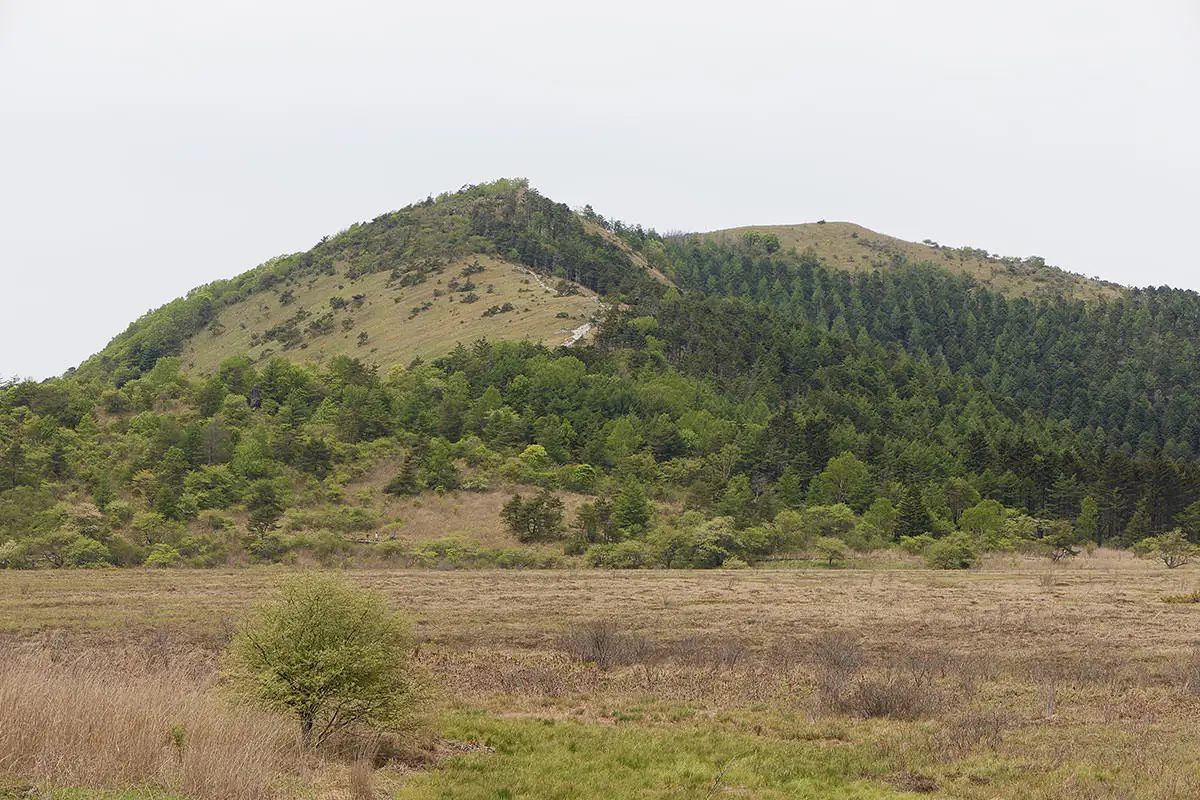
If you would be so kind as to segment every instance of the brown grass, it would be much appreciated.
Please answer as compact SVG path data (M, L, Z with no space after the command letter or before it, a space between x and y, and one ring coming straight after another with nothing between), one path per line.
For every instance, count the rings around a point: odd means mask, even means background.
M379 272L348 281L343 274L324 275L267 292L255 294L221 311L215 320L224 331L215 336L207 329L187 339L180 358L185 369L203 375L213 374L224 359L248 353L252 360L280 356L305 364L324 361L343 353L380 366L384 372L393 365L406 365L417 357L428 359L447 354L460 341L467 344L479 338L520 340L525 338L551 346L561 345L570 332L601 310L596 294L580 286L578 294L561 297L542 288L525 268L487 256L471 256L448 263L443 274L433 276L424 283L411 287L388 286L389 272ZM331 311L329 299L337 295L348 301L356 294L366 295L361 307L352 304L334 313L334 330L321 336L305 335L306 347L284 350L278 341L251 344L252 337L286 321L303 308L312 314L299 327ZM476 259L485 269L469 278L477 285L478 302L461 304L462 293L449 292L446 284ZM510 301L518 310L490 317L481 316L487 308ZM285 306L279 303L278 291L291 289L296 300ZM431 302L429 309L412 316L411 308ZM360 346L358 336L367 331L369 340ZM494 293L487 293L487 285L493 284ZM353 325L344 331L343 322ZM568 318L556 317L562 311Z
M114 661L88 655L64 661L64 652L46 648L24 648L0 662L0 774L12 774L36 781L114 788L136 785L157 786L192 797L216 800L254 800L272 796L278 772L298 758L295 735L279 719L222 704L210 689L211 671L197 664L168 667L135 657Z
M827 747L869 743L911 771L888 779L917 786L928 775L951 797L1189 797L1200 765L1192 743L1200 734L1200 657L1196 648L1197 605L1162 603L1162 596L1194 591L1196 568L1172 569L1101 550L1056 566L1052 583L1041 560L995 555L977 571L943 572L918 569L682 572L352 570L351 579L382 591L413 617L421 646L416 660L440 685L442 707L480 709L504 716L563 717L609 726L630 717L661 726L681 718L782 740L811 739ZM233 620L281 571L258 570L0 573L0 645L25 651L0 679L0 753L19 752L21 761L0 755L0 774L103 786L128 768L137 780L175 786L185 773L173 764L168 732L181 715L255 731L271 722L259 716L235 717L210 694L214 659ZM90 728L66 738L57 758L38 757L52 743L35 730L11 733L12 720L48 718L60 708L104 705L108 714L142 730L136 763L115 767L83 750ZM133 664L115 679L93 679L55 653L86 652L87 663ZM338 797L368 791L366 773L353 777L349 750L337 767ZM155 697L148 710L104 698ZM287 729L275 742L263 758L277 766ZM10 712L10 697L28 697L29 711ZM990 781L974 784L961 777L965 769ZM198 729L187 741L199 749L204 739ZM199 796L218 796L222 790L187 790ZM154 676L193 675L190 683Z

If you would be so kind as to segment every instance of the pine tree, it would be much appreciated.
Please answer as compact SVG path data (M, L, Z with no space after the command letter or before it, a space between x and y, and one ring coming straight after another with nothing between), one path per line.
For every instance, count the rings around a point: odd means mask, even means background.
M932 525L932 519L925 505L920 488L915 485L910 485L898 508L898 517L896 527L896 536L901 537L905 536L914 537L930 532Z

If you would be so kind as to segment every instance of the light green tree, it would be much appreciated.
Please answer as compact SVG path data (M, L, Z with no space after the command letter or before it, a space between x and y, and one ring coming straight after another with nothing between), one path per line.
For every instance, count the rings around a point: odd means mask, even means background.
M411 654L409 623L389 608L383 595L362 590L336 576L304 574L283 582L273 595L258 605L237 631L225 655L224 672L233 694L252 703L289 713L297 719L304 742L316 747L338 732L357 726L393 731L410 726L417 693Z
M1200 554L1200 548L1189 541L1181 530L1176 529L1153 537L1148 537L1137 542L1133 548L1136 555L1148 558L1156 558L1172 569L1188 564Z
M823 558L827 560L828 566L832 567L837 563L844 561L847 557L849 549L845 542L835 537L823 536L817 538L812 548Z
M1096 500L1089 495L1084 497L1080 504L1080 512L1075 523L1075 530L1079 540L1088 541L1096 538L1099 525L1099 509Z
M858 509L863 508L870 499L870 474L868 466L850 452L844 452L829 460L824 470L813 479L810 486L808 499L811 505L833 505L844 503Z
M962 512L959 523L961 529L981 537L994 535L1000 532L1004 525L1006 514L1004 506L996 500L984 500Z

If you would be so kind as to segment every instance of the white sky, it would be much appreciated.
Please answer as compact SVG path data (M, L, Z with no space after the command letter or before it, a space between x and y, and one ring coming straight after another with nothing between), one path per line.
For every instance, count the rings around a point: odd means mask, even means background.
M1007 0L1000 2L857 0L810 2L459 2L451 4L289 0L0 0L0 377L54 375L92 355L136 317L202 283L240 273L277 254L307 249L323 235L435 193L504 176L523 176L555 200L663 230L705 230L742 225L847 219L902 238L981 247L1007 255L1039 255L1067 269L1135 285L1164 284L1200 289L1200 264L1193 240L1200 227L1200 2L1196 0Z

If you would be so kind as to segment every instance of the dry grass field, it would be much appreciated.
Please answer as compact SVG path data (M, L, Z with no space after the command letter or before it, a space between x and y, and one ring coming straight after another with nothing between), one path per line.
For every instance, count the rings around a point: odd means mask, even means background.
M367 767L362 758L301 755L277 719L225 705L216 685L218 656L239 614L282 574L282 570L0 572L0 785L34 784L61 797L720 797L1193 798L1200 795L1200 605L1162 602L1200 585L1193 567L1173 570L1117 552L1100 551L1063 565L1017 557L993 557L979 570L946 573L913 568L699 571L354 571L351 580L382 591L414 620L420 665L433 688L426 730ZM186 729L186 747L171 738L176 724Z

